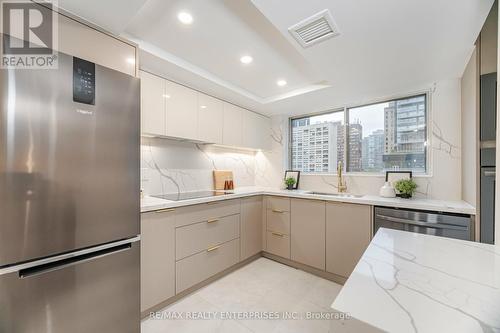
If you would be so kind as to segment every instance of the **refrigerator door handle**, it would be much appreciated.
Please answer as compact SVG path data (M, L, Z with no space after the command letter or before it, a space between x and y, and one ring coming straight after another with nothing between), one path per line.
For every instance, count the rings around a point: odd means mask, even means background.
M484 176L487 177L495 177L496 175L496 171L484 171Z
M76 265L94 260L120 252L129 250L133 244L129 243L120 245L110 248L87 254L85 254L69 258L24 269L19 271L19 277L23 279L40 275Z
M130 249L133 243L140 240L140 236L136 236L136 237L115 242L73 252L37 260L17 265L0 268L0 276L7 274L18 272L20 278L26 278L75 265L107 256L112 254Z

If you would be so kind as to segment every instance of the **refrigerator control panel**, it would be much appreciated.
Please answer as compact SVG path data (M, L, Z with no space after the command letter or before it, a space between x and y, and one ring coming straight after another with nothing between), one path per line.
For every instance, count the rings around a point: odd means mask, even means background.
M73 101L77 102L91 105L95 105L95 64L91 62L81 59L73 57Z

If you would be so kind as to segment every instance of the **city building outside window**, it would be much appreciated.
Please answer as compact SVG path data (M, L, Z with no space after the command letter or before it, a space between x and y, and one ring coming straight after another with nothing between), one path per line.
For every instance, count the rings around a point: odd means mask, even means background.
M423 94L414 96L361 106L342 109L322 114L291 119L291 169L312 173L335 173L339 162L344 165L344 169L348 172L380 173L386 170L410 170L416 173L427 173L427 95Z

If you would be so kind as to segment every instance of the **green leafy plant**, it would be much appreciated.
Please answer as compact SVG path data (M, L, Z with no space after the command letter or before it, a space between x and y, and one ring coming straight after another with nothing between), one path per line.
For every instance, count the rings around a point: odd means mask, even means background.
M292 188L295 184L296 183L296 179L292 177L289 177L285 179L285 184L286 184L288 188Z
M395 188L400 194L402 198L411 198L417 187L417 185L413 179L401 179L403 180L398 180L395 184Z

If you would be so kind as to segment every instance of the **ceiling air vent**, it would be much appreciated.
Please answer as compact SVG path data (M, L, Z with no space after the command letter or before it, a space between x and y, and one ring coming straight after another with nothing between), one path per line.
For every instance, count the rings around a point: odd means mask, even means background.
M332 37L334 37L340 34L328 9L326 9L294 25L288 29L292 35L304 48L320 42Z

